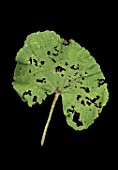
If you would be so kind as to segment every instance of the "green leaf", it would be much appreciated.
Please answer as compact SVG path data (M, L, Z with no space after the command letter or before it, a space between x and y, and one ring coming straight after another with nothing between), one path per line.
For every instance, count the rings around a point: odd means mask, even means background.
M23 101L27 102L29 106L31 106L36 103L40 104L46 99L47 95L50 95L54 93L59 94L62 96L63 111L66 118L67 124L76 130L82 130L88 128L92 124L108 101L109 95L107 87L107 83L105 82L105 78L103 74L99 65L94 58L89 52L89 51L73 40L71 40L68 42L66 41L53 31L45 31L43 32L38 32L28 35L24 43L24 46L19 51L16 56L17 65L14 72L14 76L13 87L19 95Z

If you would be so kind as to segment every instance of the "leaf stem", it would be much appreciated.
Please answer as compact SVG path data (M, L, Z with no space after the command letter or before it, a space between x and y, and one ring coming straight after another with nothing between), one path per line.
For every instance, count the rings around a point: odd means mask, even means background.
M44 129L41 141L41 146L43 146L45 139L48 127L51 120L52 115L55 105L60 94L60 92L56 92L54 99L52 103L51 110L50 108L49 116Z

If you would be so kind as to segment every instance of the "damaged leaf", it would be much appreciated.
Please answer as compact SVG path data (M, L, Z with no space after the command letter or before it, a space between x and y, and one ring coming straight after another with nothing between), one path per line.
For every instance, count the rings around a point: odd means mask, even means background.
M73 40L71 40L68 42L62 38L57 34L53 31L46 31L42 32L38 32L28 35L24 43L24 46L17 52L16 58L17 64L14 73L14 80L12 84L14 88L21 98L22 100L27 102L30 107L36 103L41 104L45 100L48 95L55 93L55 101L57 101L59 95L61 95L62 99L63 112L66 118L67 124L76 130L82 130L88 128L94 121L99 115L103 108L106 104L108 100L108 93L107 84L104 76L99 65L91 54L83 47L78 43ZM53 100L51 115L52 114L55 104Z

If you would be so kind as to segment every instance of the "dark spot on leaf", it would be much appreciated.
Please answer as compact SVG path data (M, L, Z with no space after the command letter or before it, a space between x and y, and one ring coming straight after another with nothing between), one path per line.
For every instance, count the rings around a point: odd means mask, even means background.
M38 63L36 59L33 59L35 66L38 66Z
M46 83L46 79L44 78L42 79L36 79L36 82L41 83Z
M103 79L97 79L98 81L98 87L99 87L105 83L105 80Z
M33 102L37 102L37 96L34 96L33 98Z
M31 69L30 68L29 73L31 73Z
M65 62L66 67L68 64L68 62Z
M44 65L45 61L43 61L39 62L43 65Z
M81 102L81 103L84 107L85 105L85 103L83 99Z
M29 60L30 64L32 64L32 60L31 56Z
M47 54L50 55L50 51L47 51Z
M81 95L77 95L76 99L77 98L78 101L81 97Z
M64 75L65 74L61 74L62 78Z
M57 66L55 69L56 72L59 72L66 71L66 69L61 67L62 66Z
M88 74L86 71L85 74Z
M56 60L52 59L53 62L56 63Z

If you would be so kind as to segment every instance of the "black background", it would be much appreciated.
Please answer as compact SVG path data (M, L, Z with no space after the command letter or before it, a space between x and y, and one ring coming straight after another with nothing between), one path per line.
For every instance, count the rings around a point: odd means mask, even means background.
M3 10L1 22L2 22L1 27L3 31L1 31L1 39L3 35L2 43L4 56L0 57L3 59L2 66L2 82L3 88L1 88L1 93L3 96L3 102L1 112L3 116L2 122L3 124L2 128L4 143L2 147L4 150L3 157L9 165L14 166L27 165L25 166L35 165L39 168L48 164L51 166L56 162L56 169L63 162L68 165L76 165L80 166L84 161L83 168L86 164L86 161L90 160L87 166L93 166L93 161L97 166L103 163L109 164L113 155L114 149L113 124L112 95L111 88L112 90L111 74L112 66L110 53L111 47L111 40L114 32L113 27L113 17L111 14L112 4L106 5L96 3L89 6L85 3L81 4L72 4L65 6L56 2L53 4L48 4L45 1L44 4L30 4L30 6L18 3L14 5L8 4L3 6ZM90 126L87 130L79 131L75 131L70 127L66 123L62 109L61 96L56 105L53 115L46 137L44 146L41 149L40 141L54 95L49 96L42 105L36 105L31 108L28 107L26 103L23 103L12 87L13 75L16 63L15 58L17 52L22 47L27 35L37 31L44 31L47 30L52 30L59 34L62 37L68 40L73 39L89 50L96 60L99 63L108 83L108 86L110 94L110 99L100 115L100 117L96 119L94 124Z

